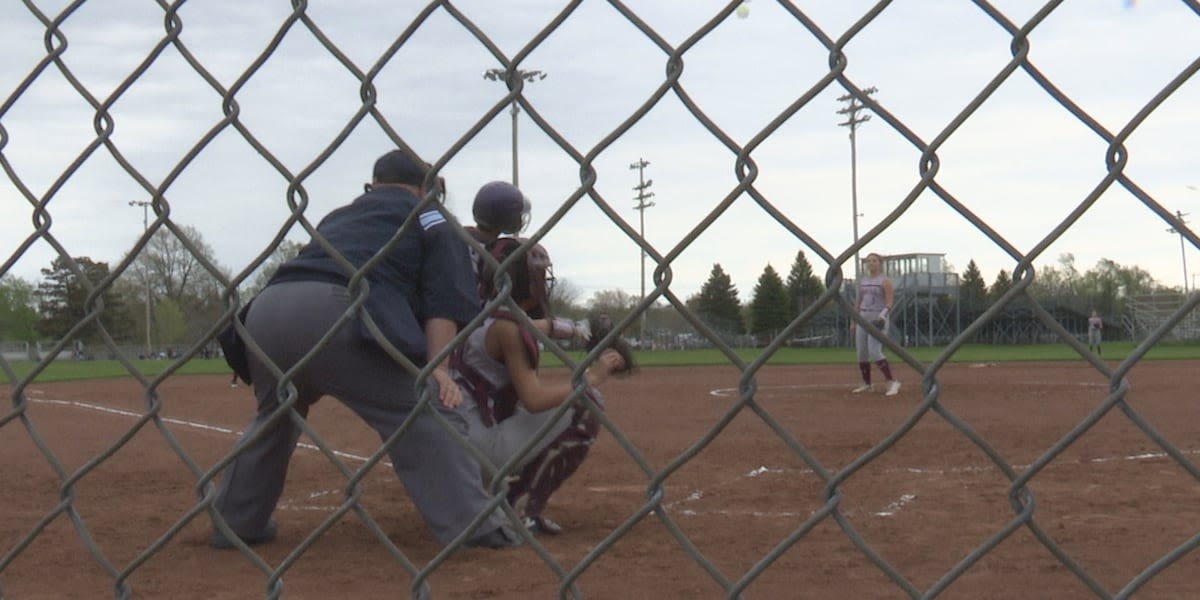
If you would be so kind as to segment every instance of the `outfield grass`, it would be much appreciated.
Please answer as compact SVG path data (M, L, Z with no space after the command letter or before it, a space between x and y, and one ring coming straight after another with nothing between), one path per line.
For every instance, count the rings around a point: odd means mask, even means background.
M62 381L113 378L132 375L120 362L113 360L58 360L49 365L37 375L34 381L44 383ZM231 375L231 371L223 359L195 359L181 365L175 373L186 374L218 374ZM159 375L175 363L170 360L135 360L131 363L148 379ZM24 378L37 367L36 363L25 361L8 363L18 377ZM3 375L2 383L9 383L7 375Z
M977 344L960 347L949 361L959 363L1082 360L1081 356L1065 344L1010 345L992 345ZM782 348L769 359L769 365L821 364L845 364L857 362L854 348ZM653 351L636 353L635 356L641 366L695 366L728 364L728 359L715 349L679 351ZM1150 350L1146 358L1153 360L1200 359L1200 344L1163 343ZM1137 347L1134 342L1114 342L1104 344L1104 359L1109 360L1123 360ZM931 362L944 351L944 347L915 347L905 349L922 362ZM742 360L748 363L759 358L761 349L741 349L736 352ZM558 363L555 357L550 356L545 364ZM894 354L885 350L886 354L894 358Z
M968 345L958 349L950 362L995 362L1081 360L1071 347L1064 344L1041 344L1037 345ZM72 380L109 378L130 376L130 372L117 361L101 360L82 361L60 360L53 363L37 375L35 381L43 383ZM642 351L634 355L642 367L728 365L728 359L716 349L677 351ZM849 364L856 361L854 350L849 348L783 348L767 362L772 365L818 364ZM1200 343L1163 343L1151 349L1146 358L1154 360L1200 359ZM231 374L223 359L195 359L181 365L176 372L180 374ZM137 360L132 362L146 378L155 377L174 364L168 360ZM1131 342L1112 342L1104 345L1106 360L1122 360L1134 350L1135 344ZM939 347L917 347L906 349L922 362L932 362L944 349ZM9 363L19 378L25 378L37 365L31 362ZM762 351L757 349L741 349L736 352L742 360L748 363L758 358ZM561 366L562 362L551 353L543 353L543 365L547 367ZM582 353L572 353L578 359ZM10 383L5 375L3 382Z

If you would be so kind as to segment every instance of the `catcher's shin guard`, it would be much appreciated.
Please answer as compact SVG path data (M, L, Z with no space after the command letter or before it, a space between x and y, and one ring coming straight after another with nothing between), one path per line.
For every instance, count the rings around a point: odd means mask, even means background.
M539 517L550 497L582 464L599 432L599 422L593 411L580 407L575 409L571 425L554 439L550 444L522 468L515 481L511 482L507 498L518 514L524 517ZM593 390L592 398L598 400Z

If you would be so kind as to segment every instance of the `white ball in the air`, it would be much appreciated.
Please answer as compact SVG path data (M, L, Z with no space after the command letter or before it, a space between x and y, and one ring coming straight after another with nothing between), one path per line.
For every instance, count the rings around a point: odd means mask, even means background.
M750 6L746 3L742 3L736 8L735 13L737 17L742 19L747 18L750 12Z

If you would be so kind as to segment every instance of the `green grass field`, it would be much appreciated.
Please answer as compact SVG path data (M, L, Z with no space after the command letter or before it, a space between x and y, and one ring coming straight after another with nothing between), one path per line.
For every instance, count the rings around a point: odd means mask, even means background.
M1082 360L1071 348L1064 344L1042 344L1038 345L967 345L958 350L950 362L994 362ZM44 383L59 381L121 377L132 375L120 362L108 360L76 361L59 359L38 373L34 381ZM715 349L679 351L644 351L634 354L641 367L728 365L728 359ZM769 365L821 364L847 364L855 362L854 350L849 348L784 348L770 358ZM1146 357L1151 360L1200 359L1200 344L1164 343L1152 348ZM177 366L177 374L229 374L230 370L222 359L195 359ZM176 364L172 360L139 360L132 362L144 377L154 378ZM1104 345L1106 361L1122 360L1135 349L1133 342L1111 342ZM931 362L945 349L937 347L907 348L921 362ZM18 379L25 379L37 365L32 362L17 362L8 364ZM762 351L754 349L740 349L737 355L748 364L758 358ZM551 353L543 353L543 365L547 367L561 366L562 362ZM14 383L5 372L4 383ZM581 357L582 353L571 353L575 357Z

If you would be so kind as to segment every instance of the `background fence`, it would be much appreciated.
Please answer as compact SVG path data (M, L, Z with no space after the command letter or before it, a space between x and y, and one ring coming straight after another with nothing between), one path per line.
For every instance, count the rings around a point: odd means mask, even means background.
M371 20L388 22L377 52L365 57L361 47L345 50L322 28L336 9L322 3L141 3L136 16L83 0L64 5L58 13L32 1L6 8L27 25L36 21L37 37L19 36L26 46L19 56L6 56L8 64L25 69L0 103L0 164L21 210L32 217L26 233L0 266L0 275L48 257L67 259L90 252L75 233L57 223L109 209L94 209L70 199L92 185L105 182L90 171L97 161L118 169L149 211L143 235L110 276L89 289L92 297L115 285L156 233L167 229L222 284L228 304L208 335L180 353L179 362L212 350L212 334L220 329L241 304L234 287L248 280L286 236L309 228L327 209L349 199L344 186L329 194L313 193L340 172L360 173L382 151L360 152L349 149L368 136L366 147L416 148L440 170L473 160L467 147L477 147L490 123L503 122L511 110L514 178L517 177L517 114L523 115L544 144L523 157L527 179L575 180L561 191L536 198L543 224L530 234L568 257L579 234L565 233L575 212L587 212L596 227L615 232L624 246L646 254L653 283L622 326L629 326L656 301L673 304L702 337L728 355L748 384L742 387L739 407L751 407L761 362L745 363L686 306L687 294L675 287L675 270L725 219L746 206L766 224L829 267L824 275L828 291L766 346L765 357L796 338L820 337L812 332L822 310L841 304L843 313L851 309L844 293L856 256L900 226L920 198L933 198L985 251L1007 256L1013 274L1012 290L948 338L945 353L937 362L921 364L894 340L886 348L922 376L924 397L913 417L945 410L938 406L937 376L947 360L964 344L1000 327L997 316L1019 304L1030 327L1075 348L1112 387L1105 409L1119 404L1150 443L1165 450L1186 476L1200 481L1200 468L1124 405L1125 375L1156 344L1179 335L1180 326L1194 329L1197 295L1180 297L1166 309L1159 304L1138 303L1133 326L1144 343L1115 368L1090 354L1052 310L1029 299L1025 290L1038 278L1034 263L1077 225L1109 189L1122 189L1141 214L1178 233L1189 249L1200 245L1182 215L1167 209L1127 168L1133 159L1126 144L1176 96L1193 89L1200 58L1153 65L1165 74L1157 88L1139 90L1142 100L1130 117L1096 116L1037 67L1036 38L1067 6L1095 7L1098 3L1048 2L1009 13L982 1L959 6L987 24L989 52L1006 60L983 62L969 97L944 102L931 136L892 111L885 96L851 75L857 52L888 52L854 40L904 7L904 2L861 3L853 18L832 26L809 14L816 9L789 2L755 1L749 19L770 18L805 40L808 50L789 59L819 74L797 84L786 102L758 105L754 97L739 98L740 112L756 115L758 126L735 135L691 95L685 74L718 36L736 22L737 2L706 4L705 16L667 38L639 13L652 9L623 2L564 2L536 27L516 32L484 29L481 14L461 10L456 2L391 3L397 6ZM1074 127L1096 143L1092 163L1105 165L1081 193L1060 195L1047 227L1030 226L1029 243L1018 246L988 222L991 210L969 205L939 179L940 153L966 135L982 107L1004 105L1005 84L1016 80L1035 88ZM829 118L830 107L814 102L820 94L844 94L860 103L873 125L907 146L910 156L920 159L903 180L912 185L890 197L885 216L850 244L821 243L816 227L805 224L832 204L796 205L791 197L764 191L770 175L767 162L755 161L777 138L788 138L790 123L817 114ZM656 111L672 111L673 127L706 138L724 153L719 161L698 160L680 171L731 171L737 181L674 212L695 225L681 232L676 242L656 245L618 209L625 193L602 193L601 172L629 159L626 143ZM536 72L526 71L527 58L584 28L618 27L641 38L634 57L660 71L659 81L621 101L625 111L608 131L580 133L576 122L589 118L578 111L571 119L553 119L540 112L533 92ZM394 74L418 63L453 60L456 52L472 52L501 69L495 76L508 86L496 88L480 111L431 138L415 139L408 130L446 99L424 97L422 81L403 80L398 86ZM142 85L166 64L192 74L195 103L171 107L168 114L185 120L193 110L220 105L220 115L203 117L183 136L165 121L141 120L125 109L129 97L151 92ZM117 55L73 54L153 11L161 28L130 71L87 78L76 74L73 62L116 63ZM75 145L75 157L65 163L43 163L44 154L30 150L26 114L49 94L68 96L91 114L91 123L44 122L50 136L70 132L66 145ZM220 212L233 231L260 244L228 273L207 260L208 253L183 227L198 215ZM253 61L208 63L190 49L209 35L232 45L246 33L213 25L223 11L252 13L250 20L274 32L261 43L251 41ZM300 139L311 132L312 117L296 102L330 103L301 93L278 106L251 106L250 98L273 85L306 85L330 92L342 117L316 142ZM238 190L237 181L253 179L238 164L217 168L206 162L210 150L235 141L243 150L237 155L267 167L276 190L263 210ZM106 460L118 460L111 452L79 472L61 475L65 501L35 523L25 539L0 551L0 586L7 570L50 521L71 511L70 486ZM1 362L12 389L12 406L0 414L0 430L37 437L37 426L23 416L30 404L23 391L29 382L14 376L7 349ZM1036 532L1036 524L1026 511L1032 501L1024 478L1033 472L1011 473L1014 518ZM271 66L300 50L323 53L332 64L280 75ZM1200 3L1169 3L1188 34L1172 40L1200 39ZM1101 598L1103 589L1049 538L1038 537L1046 548ZM1126 592L1200 545L1200 535L1146 568ZM248 124L252 110L262 119L278 118L295 128L297 136L277 135ZM420 44L436 25L457 28L433 53ZM1173 124L1194 150L1198 127L1192 105L1189 121ZM98 323L104 303L92 301L75 334ZM1148 178L1172 158L1152 152L1142 163ZM110 564L102 545L81 534L88 551L102 565ZM605 61L598 48L575 48L573 61ZM135 358L135 349L107 340L105 351L113 356ZM844 141L834 148L806 142L825 155L845 156ZM113 571L117 597L129 597L135 592ZM742 576L750 581L770 566L770 559L758 562ZM146 422L158 423L153 393L147 393ZM987 441L949 418L965 437L985 448ZM688 456L656 473L657 482L688 462ZM609 18L596 26L583 13L604 9ZM972 565L966 560L945 575L951 581ZM127 125L148 135L144 140L123 137ZM946 31L958 26L953 20L924 23ZM194 509L204 510L211 500L210 492L197 499ZM785 440L799 459L810 460L795 443ZM833 493L845 473L829 473ZM608 71L608 86L621 78L620 68ZM692 557L711 573L714 569L699 552ZM480 158L493 173L508 166ZM652 491L645 500L647 510L661 501ZM993 549L988 539L976 549L981 556ZM85 235L104 238L103 228L94 226ZM924 593L898 583L899 589L914 597ZM750 75L761 80L778 76L765 70ZM506 52L493 39L496 35L516 50ZM74 341L69 335L59 349L69 352ZM743 93L733 85L724 89L728 97ZM729 594L739 593L732 582L722 582ZM768 246L747 244L747 254ZM286 577L289 563L272 574ZM802 539L810 521L795 531ZM307 544L294 549L300 554L312 550ZM199 484L216 474L200 473ZM849 539L868 553L864 541Z

